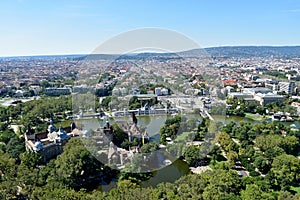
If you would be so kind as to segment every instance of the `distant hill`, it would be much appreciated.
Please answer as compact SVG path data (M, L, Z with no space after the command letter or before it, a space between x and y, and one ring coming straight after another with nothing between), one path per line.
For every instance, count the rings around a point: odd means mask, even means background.
M300 58L300 46L226 46L222 47L215 47L199 49L194 49L186 51L175 53L147 53L149 52L134 54L130 54L118 55L108 54L72 55L60 55L38 56L30 56L8 57L0 57L0 60L33 60L66 59L78 60L91 59L106 59L110 60L119 59L145 59L151 57L165 59L183 56L197 56L202 55L216 57L222 57L226 58L233 57L264 57L287 58Z
M28 56L18 56L4 57L0 57L0 60L11 61L28 61L33 60L37 61L42 60L47 60L66 59L70 60L83 58L86 56L83 54L76 54L72 55L46 55Z
M210 48L196 49L180 52L176 53L180 56L198 56L200 55L216 57L225 57L223 58L230 57L264 57L287 58L295 58L300 57L300 46L226 46L222 47L214 47ZM170 57L176 55L175 53L142 53L134 56L137 58L154 57Z
M299 57L300 59L300 46L282 46L278 47L272 46L233 46L231 47L229 46L225 47L219 47L205 48L206 51L211 55L217 57L272 57L270 56L276 57L292 58Z

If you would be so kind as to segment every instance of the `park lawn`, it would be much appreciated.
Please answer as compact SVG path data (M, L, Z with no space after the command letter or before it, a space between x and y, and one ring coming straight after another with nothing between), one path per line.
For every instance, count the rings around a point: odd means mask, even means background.
M295 187L291 186L291 190L292 190L298 193L299 195L300 193L300 187Z
M261 115L257 114L249 113L245 113L245 117L253 120L259 121L263 120L263 117Z
M178 135L174 141L178 142L181 141L187 141L188 136L193 133L191 132L183 132L182 134Z
M73 121L74 120L67 120L63 121L55 123L56 128L60 128L59 127L61 124L63 128L70 127L70 126Z

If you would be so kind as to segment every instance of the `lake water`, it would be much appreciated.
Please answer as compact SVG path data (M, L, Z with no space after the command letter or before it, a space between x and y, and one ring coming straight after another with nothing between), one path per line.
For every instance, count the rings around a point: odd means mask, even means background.
M148 180L142 182L141 185L143 187L155 187L159 184L164 182L168 182L172 183L179 179L179 178L183 176L191 173L189 167L187 163L181 160L177 159L172 164L153 172L153 176ZM113 179L112 178L111 182L102 184L98 188L102 191L108 191L112 189L117 187L118 178L117 177Z
M165 124L166 119L171 116L163 115L156 115L154 116L137 116L138 122L137 126L146 128L148 134L150 138L151 139L159 143L160 135L159 137L159 132L160 128ZM103 120L95 118L91 118L93 119L80 119L75 121L75 123L80 124L78 125L82 127L82 129L89 130L91 129L96 130L96 129L104 127L106 123L106 119ZM118 121L124 121L131 122L131 118L129 117L122 117L118 118L114 118L116 119L110 118L109 120L109 124L118 123Z
M170 165L154 172L153 177L146 181L142 182L142 187L146 187L150 186L154 187L158 184L164 182L174 182L181 177L190 173L190 171L189 167L187 163L179 159L175 161Z
M177 159L170 165L153 172L153 176L148 180L141 183L142 187L146 187L150 186L154 187L158 184L164 182L173 182L183 176L190 173L188 165L183 161ZM137 116L138 122L138 127L146 127L149 135L153 140L159 142L159 130L164 124L167 118L172 116L162 115L154 115L152 116ZM81 119L76 123L80 123L84 129L91 129L95 130L100 127L104 126L107 120L95 119ZM243 121L244 122L257 123L261 122L250 119L242 117L230 116L231 117L214 115L213 117L217 122L219 121L225 124L229 123L230 121L239 122ZM99 188L103 191L108 191L112 188L116 187L118 179L116 178L112 180L107 184L101 184ZM125 118L109 119L110 124L117 123L118 120L124 121L131 121L130 117L123 117ZM296 122L288 122L283 123L287 125L295 124L299 129L300 125L297 120ZM200 118L200 115L189 115L189 117L194 118Z
M149 136L155 138L155 141L159 141L159 131L160 129L164 124L167 118L172 117L168 115L151 115L149 116L137 116L138 122L138 127L146 127ZM107 121L95 118L91 118L93 119L83 119L75 120L75 122L80 124L84 127L82 128L87 130L91 129L95 130L104 126L106 122ZM233 116L229 116L213 115L212 117L218 122L223 122L221 123L227 124L232 121L239 123L239 122L244 121L242 122L257 123L262 123L259 121L255 121L255 120L243 117ZM288 125L295 124L297 128L300 128L300 124L299 120L294 122L282 122L286 125ZM120 117L122 118L117 118L116 120L126 121L130 122L132 118L128 117ZM70 125L72 121L66 121L61 123L65 127ZM201 118L200 115L192 114L194 115L188 115L189 117L194 118ZM110 124L115 123L115 119L112 118L110 118L109 120ZM57 124L57 128L58 127L60 123Z

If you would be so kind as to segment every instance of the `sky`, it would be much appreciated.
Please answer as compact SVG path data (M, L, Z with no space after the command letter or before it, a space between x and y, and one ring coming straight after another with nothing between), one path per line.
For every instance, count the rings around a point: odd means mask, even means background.
M270 45L274 46L293 45L300 45L300 0L184 0L76 0L0 0L0 56L52 55L65 54L89 54L102 43L119 34L132 30L147 27L161 28L176 31L192 39L202 47L254 45Z

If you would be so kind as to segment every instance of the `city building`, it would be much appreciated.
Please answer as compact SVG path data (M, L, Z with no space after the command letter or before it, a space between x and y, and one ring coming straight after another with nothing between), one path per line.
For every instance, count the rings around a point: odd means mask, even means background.
M228 94L228 97L231 98L239 98L237 99L245 98L243 99L248 98L253 98L253 94L240 92L232 92Z
M62 153L63 149L63 147L68 141L71 137L75 137L79 136L79 132L74 123L72 123L70 127L64 128L63 129L61 125L58 130L51 119L50 124L46 132L35 134L33 130L29 127L28 126L27 130L24 135L25 137L25 145L27 150L34 152L39 153L45 162L53 158Z
M279 95L271 93L265 94L259 93L254 95L254 99L260 103L260 105L264 106L269 103L276 102L282 102L284 101L284 97L281 95Z
M297 113L300 117L300 103L298 102L292 102L291 106L295 108L297 111Z
M120 92L118 88L114 88L112 91L112 95L115 96L119 96L120 94Z
M71 94L72 91L71 88L46 88L45 93L45 94L49 96L53 96L66 95Z
M129 150L129 151L125 149L118 147L112 142L110 142L108 152L108 163L111 164L115 164L119 167L121 167L132 160L134 154L139 153L141 153L141 148L138 146L131 146ZM137 125L137 118L136 118L134 113L131 114L132 118L132 122L122 121L123 120L117 121L117 123L121 129L127 133L128 137L128 141L133 141L135 137L136 138L140 139L144 145L145 140L149 140L149 138L148 134L145 129L143 132L142 132ZM108 119L106 122L106 127L110 127ZM109 129L108 132L110 131Z
M121 95L123 96L127 95L127 89L123 87L121 88L120 89Z
M274 83L265 83L265 87L271 90L275 93L279 90L279 85Z
M154 94L154 91L152 90L147 90L147 94Z
M20 90L16 90L15 92L15 96L18 97L23 97L24 95L24 91Z
M127 89L124 87L119 88L115 87L112 91L112 95L117 96L123 96L127 95Z
M157 96L161 96L162 95L161 88L155 88L155 93Z
M243 93L248 93L252 95L259 94L257 93L265 94L272 93L272 90L268 88L262 87L258 87L256 88L246 88L242 89Z
M162 95L169 95L169 93L168 89L164 88L162 88L161 91Z
M279 91L281 92L285 92L287 94L292 95L294 91L295 86L295 82L279 82Z

